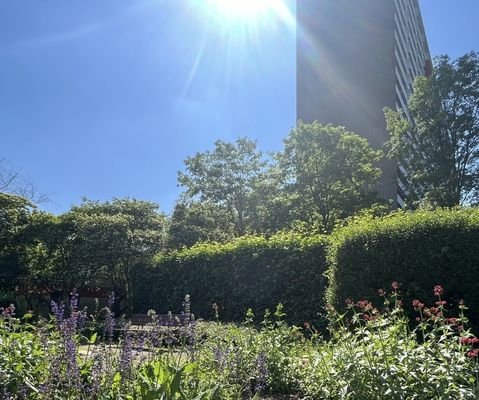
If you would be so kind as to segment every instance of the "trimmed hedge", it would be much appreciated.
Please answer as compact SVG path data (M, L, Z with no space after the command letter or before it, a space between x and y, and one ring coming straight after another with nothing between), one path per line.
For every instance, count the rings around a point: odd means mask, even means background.
M163 313L169 311L178 312L186 294L191 296L192 310L197 317L209 319L214 317L212 306L215 302L219 307L220 319L224 321L239 321L244 320L247 309L251 307L260 321L266 308L274 310L278 303L282 303L289 322L302 325L305 321L318 321L318 313L323 311L324 300L326 260L326 237L318 236L306 238L295 234L279 234L268 239L261 237L244 237L225 244L200 244L191 248L159 256L154 267L149 269L136 283L135 308L138 313L153 309Z
M463 298L469 308L468 314L475 323L479 322L479 209L465 208L452 210L418 211L413 213L399 212L380 219L367 218L359 219L333 234L329 257L330 267L328 271L329 284L326 297L327 301L342 311L345 306L344 300L348 298L354 300L365 299L378 302L377 290L381 288L390 288L393 281L399 282L405 304L410 308L411 301L416 298L427 301L434 301L433 286L437 284L444 286L446 299L455 303Z

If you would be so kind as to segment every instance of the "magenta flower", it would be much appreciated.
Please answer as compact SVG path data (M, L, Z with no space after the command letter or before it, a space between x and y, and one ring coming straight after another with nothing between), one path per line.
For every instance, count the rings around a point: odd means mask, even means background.
M436 285L434 288L434 295L437 296L441 296L443 293L443 289L440 285Z
M424 308L424 304L418 300L416 299L417 300L413 300L412 304L416 312L417 311L418 311Z

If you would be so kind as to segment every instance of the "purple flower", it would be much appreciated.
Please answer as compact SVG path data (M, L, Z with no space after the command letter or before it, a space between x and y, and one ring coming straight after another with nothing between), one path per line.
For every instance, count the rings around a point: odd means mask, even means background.
M269 374L267 363L267 357L265 352L260 352L257 357L255 361L256 377L255 382L255 386L254 388L256 392L262 392L266 387Z
M131 371L133 355L133 346L131 333L129 333L127 328L122 345L119 363L119 368L122 375L123 379L127 379L130 375Z

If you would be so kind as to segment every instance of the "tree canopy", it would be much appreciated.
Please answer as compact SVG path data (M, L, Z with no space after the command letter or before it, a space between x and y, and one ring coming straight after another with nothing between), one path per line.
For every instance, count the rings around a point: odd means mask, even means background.
M407 205L412 208L422 204L437 206L452 206L479 202L479 54L471 52L453 61L447 56L436 57L434 72L430 78L422 77L416 79L413 93L408 102L411 118L407 118L406 114L385 108L387 127L390 134L389 149L389 156L401 161L408 173L403 180L406 187Z
M367 208L378 202L375 189L382 171L376 165L382 156L382 152L371 148L367 140L354 133L348 131L343 127L338 127L331 125L322 125L317 122L307 124L299 121L297 127L293 129L285 141L285 148L279 159L285 174L285 185L289 192L297 194L296 199L297 206L302 210L303 220L308 221L320 220L323 230L330 231L336 220L353 215L363 208Z
M255 141L245 138L238 138L235 143L229 143L219 140L215 142L215 147L213 151L205 151L185 160L186 171L178 173L178 183L186 189L182 196L186 200L198 200L204 203L214 204L227 212L234 227L235 234L239 236L247 233L251 224L251 198L266 169L268 164L261 151L257 150Z

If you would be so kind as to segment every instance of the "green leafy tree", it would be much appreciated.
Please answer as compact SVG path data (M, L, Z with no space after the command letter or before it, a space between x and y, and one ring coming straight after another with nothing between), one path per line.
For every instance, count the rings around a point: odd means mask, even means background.
M59 216L42 213L35 214L26 232L29 241L28 262L28 273L25 285L30 293L34 293L40 284L54 296L65 297L74 289L108 287L114 290L127 311L131 310L132 298L131 284L140 270L149 263L154 255L165 248L167 223L165 215L159 212L156 203L128 199L115 199L110 202L102 202L86 200L80 205Z
M479 203L479 54L471 52L453 61L447 56L436 57L434 72L430 78L420 77L415 80L413 93L409 100L410 120L401 112L385 108L387 128L390 133L389 156L402 161L407 169L407 203L410 208L423 204L438 206L453 206L466 203Z
M178 249L184 247L189 247L199 242L222 242L230 240L234 237L234 227L227 212L215 204L204 202L192 202L188 203L178 203L175 207L170 221L168 233L168 247L172 249Z
M297 207L302 214L301 219L306 222L314 224L315 221L319 221L323 230L330 232L337 220L353 215L363 208L367 208L378 202L375 189L382 171L376 165L382 156L382 151L371 149L367 140L353 133L349 132L344 128L331 125L322 125L317 122L306 124L299 121L297 127L293 129L285 140L285 149L279 157L281 165L284 171L285 183L285 189L293 196Z
M243 235L251 230L252 220L252 207L251 200L258 184L261 180L268 164L262 153L256 149L256 142L246 138L240 138L234 143L228 143L220 140L216 141L214 150L196 154L196 155L185 160L186 171L178 173L178 183L186 189L182 196L185 201L197 200L203 203L213 204L224 210L229 217L229 221L233 224L235 235Z
M75 289L80 289L97 285L96 277L99 269L95 257L94 248L85 245L80 227L77 219L68 212L59 216L43 212L37 212L32 215L31 221L24 233L29 244L28 250L28 273L23 280L22 284L25 295L32 298L33 305L35 294L39 300L38 291L47 291L50 297L56 301L66 297Z
M79 206L73 208L62 217L72 222L74 226L74 235L67 240L73 240L76 259L84 263L83 267L90 271L85 277L93 280L98 285L105 285L112 286L120 299L124 301L126 312L131 311L132 301L132 294L131 285L141 267L149 264L154 255L165 248L167 224L165 215L159 212L157 204L151 202L132 199L115 199L110 202L102 202L86 200Z
M256 185L251 198L251 204L252 222L251 227L253 232L260 234L270 235L283 230L290 230L302 217L301 213L297 206L298 200L298 194L291 191L288 185L284 185L285 179L284 171L280 167L278 160L275 157L274 162L262 176Z
M25 239L24 231L30 222L34 207L32 203L23 197L11 194L4 193L0 193L0 285L5 290L12 289L18 283L18 279L25 274L26 269L27 243Z

